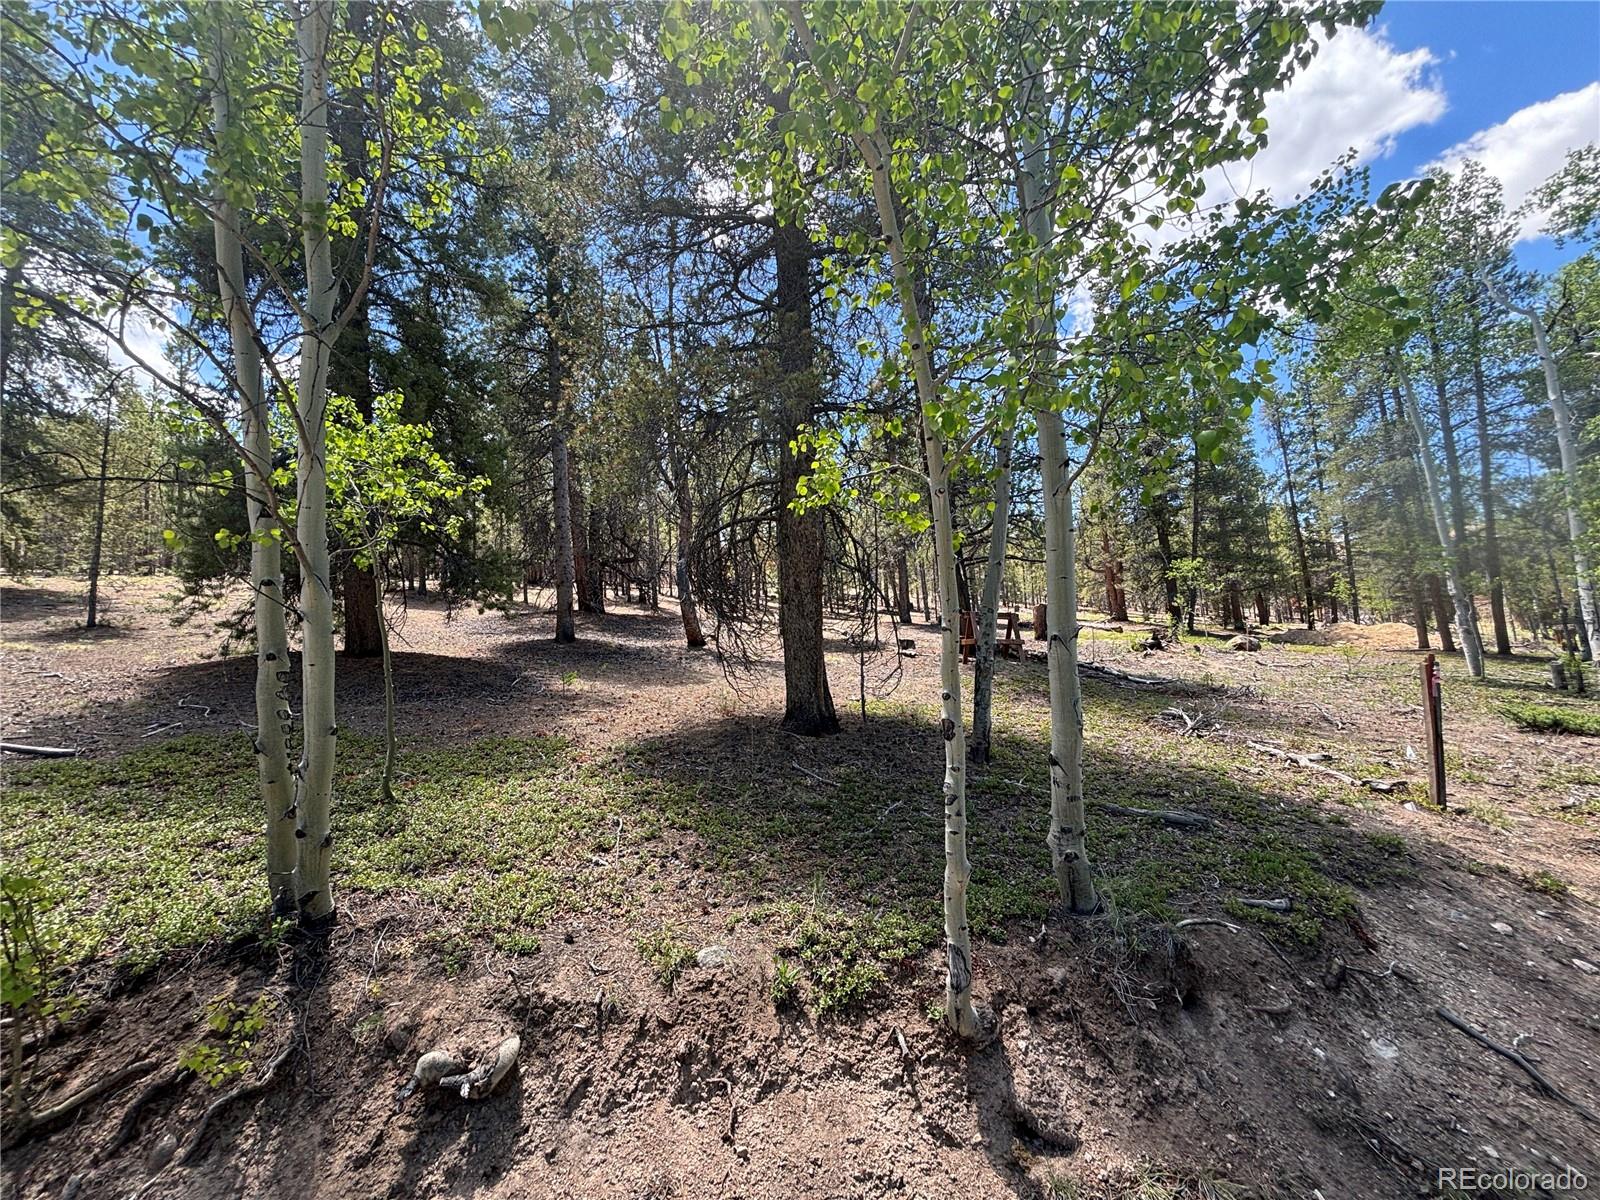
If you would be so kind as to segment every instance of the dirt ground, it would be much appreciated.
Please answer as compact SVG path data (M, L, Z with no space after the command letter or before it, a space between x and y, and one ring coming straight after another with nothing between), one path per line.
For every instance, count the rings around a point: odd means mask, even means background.
M557 915L536 954L515 955L475 941L443 970L428 938L440 916L424 903L346 890L329 940L215 946L103 991L92 1030L63 1038L40 1057L47 1104L138 1060L149 1070L5 1155L6 1196L147 1197L856 1197L1501 1196L1578 1194L1569 1167L1600 1183L1600 739L1523 733L1495 711L1498 702L1546 699L1538 660L1491 661L1492 684L1469 690L1456 659L1445 663L1452 813L1422 805L1417 654L1389 638L1232 652L1218 639L1140 654L1122 633L1085 634L1084 659L1134 675L1172 681L1177 718L1141 709L1126 718L1148 742L1103 732L1121 688L1097 683L1088 696L1091 853L1097 843L1094 778L1136 768L1140 745L1176 747L1300 816L1336 818L1334 836L1392 849L1400 866L1358 888L1359 910L1306 947L1234 918L1204 891L1163 928L1130 940L1114 912L1016 927L975 946L975 989L994 1026L979 1046L958 1046L928 1011L942 995L942 957L925 953L857 1014L829 1020L772 1004L773 929L736 918L761 902L685 833L653 895L704 954L667 990L635 948L637 930L599 911ZM774 650L732 683L711 653L685 651L676 614L614 603L612 616L580 618L578 644L556 648L540 607L481 612L412 599L396 646L400 726L408 744L551 733L592 757L666 737L667 771L744 773L790 790L852 770L937 773L937 729L890 739L855 714L862 674L870 700L930 710L937 694L937 632L914 626L915 657L856 659L843 624L834 629L828 666L845 731L814 744L778 732L782 674ZM252 720L249 658L217 656L222 637L204 616L174 627L165 580L110 580L105 629L82 631L79 582L9 581L0 595L4 738L110 758L184 733L235 733ZM224 1107L195 1138L212 1092L175 1070L211 996L258 994L310 997L303 1027L269 1085ZM393 1102L419 1053L442 1046L481 1056L514 1031L524 1046L511 1081L481 1103L436 1094ZM340 722L361 732L381 727L381 679L375 661L339 661ZM1003 719L1037 730L1041 667L1002 664ZM1311 753L1357 778L1405 779L1404 793L1373 793L1249 749L1250 739ZM1525 1059L1564 1099L1439 1016L1441 1008ZM1173 780L1150 785L1149 806L1212 811ZM633 888L621 855L596 854L594 871ZM1440 1169L1481 1170L1483 1186L1440 1187ZM1147 856L1181 833L1153 831ZM683 735L714 728L717 746Z

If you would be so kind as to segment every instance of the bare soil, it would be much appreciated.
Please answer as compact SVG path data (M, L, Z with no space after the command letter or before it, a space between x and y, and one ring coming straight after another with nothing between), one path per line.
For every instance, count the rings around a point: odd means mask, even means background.
M158 1067L6 1154L4 1194L19 1197L604 1197L1411 1196L1435 1194L1442 1167L1600 1173L1600 743L1522 733L1494 712L1494 699L1540 699L1538 661L1491 662L1495 685L1469 695L1455 661L1446 662L1454 816L1421 806L1416 652L1377 636L1340 649L1270 645L1255 654L1199 644L1139 655L1125 634L1085 635L1085 658L1131 673L1186 682L1171 700L1204 725L1184 746L1287 808L1338 816L1350 844L1395 844L1401 867L1359 890L1359 912L1308 948L1288 946L1203 899L1178 922L1131 938L1113 913L1016 928L976 948L976 990L994 1025L981 1045L958 1046L927 1010L943 993L940 955L926 954L861 1012L822 1021L771 1001L774 930L734 918L762 901L686 834L659 903L697 947L727 947L725 964L689 967L667 990L638 953L635 928L599 912L557 916L537 954L509 955L479 941L441 962L428 906L348 891L327 941L221 946L110 988L94 1001L104 1020L41 1054L46 1104L141 1058ZM859 764L928 778L932 821L939 772L936 728L889 737L854 715L861 664L840 623L828 667L846 730L818 743L780 734L781 672L773 651L732 687L712 653L685 651L675 613L615 604L613 616L580 618L578 645L555 647L545 611L481 612L412 599L398 646L400 721L407 740L463 742L495 734L559 734L590 755L656 738L664 772L737 771L787 789ZM222 638L203 618L174 628L162 581L111 580L106 629L81 631L80 583L30 579L3 591L4 737L112 756L179 733L235 731L250 720L251 660L213 656ZM219 1111L191 1163L159 1166L168 1133L186 1150L213 1092L191 1077L152 1095L115 1149L117 1126L150 1081L167 1079L212 997L264 991L302 1014L251 1057L265 1064L290 1035L302 1039L270 1086ZM486 1055L510 1031L524 1038L517 1071L492 1098L474 1104L438 1094L393 1103L419 1052L441 1046ZM937 692L937 632L915 626L916 657L867 662L868 696L931 707ZM1248 750L1246 738L1327 754L1350 775L1409 779L1405 794L1376 796ZM340 723L375 732L382 722L377 663L340 660ZM1444 1022L1441 1007L1526 1057L1575 1103L1547 1096L1526 1073ZM1041 667L1028 661L999 668L1023 719L1037 724ZM1095 741L1103 688L1088 696L1091 773L1135 769ZM1458 1195L1562 1194L1532 1186L1461 1190ZM1140 718L1150 738L1179 738L1174 720ZM1200 807L1192 796L1155 794L1150 807ZM627 869L598 855L597 874Z

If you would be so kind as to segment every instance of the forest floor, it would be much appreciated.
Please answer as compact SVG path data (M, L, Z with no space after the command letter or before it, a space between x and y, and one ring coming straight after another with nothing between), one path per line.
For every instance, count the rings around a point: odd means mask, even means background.
M339 920L328 939L308 942L265 918L250 740L252 661L223 655L211 612L174 626L169 580L109 580L105 629L81 630L81 581L31 578L0 591L5 739L83 748L73 760L5 759L0 838L7 870L38 875L58 897L50 922L82 1012L34 1059L33 1094L42 1107L137 1061L146 1071L6 1153L6 1197L779 1197L1352 1197L1563 1195L1562 1168L1600 1173L1600 738L1523 731L1502 709L1534 702L1593 716L1600 702L1553 694L1541 654L1490 660L1488 683L1470 684L1456 655L1443 658L1449 810L1426 803L1418 662L1405 629L1234 652L1220 635L1141 653L1127 631L1085 630L1084 659L1165 684L1153 689L1086 680L1088 838L1107 904L1088 919L1053 913L1046 826L1047 678L1038 659L998 666L995 761L969 773L976 996L994 1017L993 1037L966 1048L940 1023L942 836L936 630L914 626L915 657L855 656L845 622L833 629L828 666L844 732L816 742L780 733L781 671L774 648L731 684L713 653L685 651L675 610L579 617L577 645L555 646L547 610L481 611L412 598L396 646L402 752L395 803L378 798L382 681L377 662L340 660L335 863ZM485 1056L510 1032L523 1038L516 1073L486 1101L394 1096L421 1052L441 1047ZM1438 1015L1441 1008L1526 1059L1566 1100ZM278 1072L200 1125L207 1104L268 1073ZM1441 1168L1485 1171L1483 1186L1439 1187ZM1393 793L1345 783L1314 768L1410 785ZM1127 809L1183 810L1208 822L1181 827ZM1249 742L1329 758L1296 765Z

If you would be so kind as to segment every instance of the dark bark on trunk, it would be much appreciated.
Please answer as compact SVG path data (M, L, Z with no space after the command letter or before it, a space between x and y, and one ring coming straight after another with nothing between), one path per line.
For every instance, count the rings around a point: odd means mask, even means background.
M555 640L560 643L575 642L575 627L572 609L574 585L568 442L565 429L557 420L552 441L554 525L556 542L556 623Z
M578 611L589 614L600 611L596 604L591 568L589 546L589 521L579 467L572 460L569 448L568 472L570 520L573 550L575 591Z
M100 457L100 475L98 483L93 536L90 560L86 628L96 628L98 621L98 598L103 546L106 503L107 499L110 447L115 399L114 392L108 392L102 430L102 443Z
M1191 483L1191 516L1189 536L1190 559L1198 561L1200 556L1201 498L1200 480L1201 470L1201 458L1197 447L1194 456ZM1195 634L1198 601L1198 584L1192 583L1186 588L1186 627L1189 634Z
M588 591L592 607L589 611L602 615L606 612L605 601L605 583L606 561L600 548L604 545L604 524L603 515L597 506L589 505L588 512L586 544Z
M1426 650L1431 649L1428 632L1428 606L1419 577L1413 576L1411 583L1412 610L1414 618L1418 650Z
M1272 410L1273 425L1283 464L1288 505L1302 587L1303 603L1303 618L1307 629L1313 628L1315 624L1315 604L1310 566L1301 523L1290 450L1281 413L1274 406Z
M1102 524L1102 552L1105 557L1103 568L1107 601L1107 611L1111 620L1124 621L1129 620L1126 602L1126 594L1120 583L1122 574L1121 565L1115 554L1109 532L1109 521Z
M1341 516L1341 536L1345 570L1349 596L1349 603L1352 622L1360 624L1361 616L1357 579L1352 549L1352 544L1348 519Z
M910 626L912 619L912 610L907 552L903 546L897 549L895 564L895 581L896 613L899 624L903 626Z
M802 426L814 419L821 397L812 332L811 244L805 229L784 223L774 233L778 318L776 325L781 398L778 408L777 552L779 619L784 669L785 711L781 728L807 737L836 733L840 728L827 678L823 627L824 517L820 508L798 513L789 506L798 496L805 463L791 446Z
M1428 587L1442 650L1446 652L1453 652L1455 648L1451 632L1449 604L1445 597L1440 578L1437 574L1429 574L1428 579Z
M1166 608L1170 624L1175 630L1182 620L1182 610L1179 600L1177 580L1172 576L1173 555L1169 512L1163 499L1158 496L1152 506L1151 517L1156 533L1161 565Z
M371 375L370 293L364 295L329 357L328 390L350 398L365 420L373 419L374 391ZM383 652L380 601L373 571L350 561L342 574L343 652L352 657L379 657ZM368 111L362 94L347 91L332 109L330 132L347 170L363 176L367 157ZM342 311L357 286L366 237L366 213L359 212L357 236L338 240L334 261L349 264L339 280L338 308ZM370 0L352 0L345 13L345 25L353 41L359 44L367 39L371 15Z

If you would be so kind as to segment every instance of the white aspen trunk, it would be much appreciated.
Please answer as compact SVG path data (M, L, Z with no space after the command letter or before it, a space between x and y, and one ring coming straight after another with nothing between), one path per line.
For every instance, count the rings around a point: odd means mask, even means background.
M1447 588L1453 603L1464 658L1470 675L1474 678L1484 678L1484 664L1475 616L1459 578L1459 560L1438 484L1437 466L1433 458L1421 412L1409 374L1401 360L1396 355L1395 366L1403 388L1408 419L1416 439L1437 537L1445 558Z
M979 1031L979 1018L972 999L972 956L966 901L971 872L966 845L966 759L961 694L954 532L944 447L929 419L937 411L940 393L924 331L915 286L905 254L889 166L889 148L882 135L857 132L852 136L870 172L881 229L889 255L919 401L921 430L926 457L936 557L936 594L941 612L941 733L945 747L944 810L945 838L944 913L947 955L946 1020L958 1037L973 1038ZM799 0L787 2L798 38L813 65L821 69L816 46Z
M973 693L973 733L970 756L973 762L988 763L992 753L992 709L997 611L1004 572L1012 478L1012 462L1015 440L1015 422L1008 422L1002 433L999 445L999 470L994 489L994 510L976 634Z
M1063 419L1052 406L1036 409L1045 515L1045 564L1048 678L1050 691L1050 819L1047 839L1061 902L1071 913L1093 913L1099 904L1086 843L1086 812L1082 781L1083 721L1081 683L1078 672L1078 639L1075 519ZM1053 217L1039 195L1036 174L1038 148L1030 146L1019 179L1019 200L1030 232L1041 249L1053 235ZM1053 294L1043 311L1030 322L1045 370L1054 366Z
M562 643L575 642L573 607L575 571L570 495L570 466L567 434L558 415L554 429L552 449L554 484L554 520L556 544L556 641Z
M1543 320L1537 310L1530 308L1522 310L1529 318L1546 383L1548 403L1553 416L1562 466L1567 519L1573 555L1581 618L1587 631L1591 658L1600 648L1600 615L1597 611L1594 584L1585 548L1587 530L1580 506L1578 451L1573 431L1573 418L1559 373L1559 365L1551 350Z
M856 138L870 169L881 227L889 254L916 381L931 501L936 559L935 589L941 622L941 730L945 751L944 805L945 835L944 919L947 948L946 1020L960 1037L971 1038L980 1026L972 997L972 958L966 900L971 872L966 843L966 756L961 697L960 654L953 522L944 447L928 420L938 407L939 387L933 372L913 281L906 261L888 166L888 154L866 136Z
M268 398L265 392L255 324L246 295L242 245L234 208L219 194L213 219L220 296L228 325L243 436L247 518L251 536L251 573L257 648L255 690L257 728L254 747L265 820L268 888L275 915L286 915L295 909L294 871L296 863L295 808L289 746L292 729L289 703L290 661L282 587L280 530L269 499L272 454ZM225 85L225 46L223 28L219 21L212 71L213 128L221 142L230 122L230 104Z
M303 557L301 612L303 624L303 741L296 801L298 850L296 901L303 920L319 924L332 918L334 908L329 875L332 842L331 803L337 740L334 679L334 620L327 530L326 393L336 293L327 217L329 194L327 165L329 100L328 54L333 8L323 0L310 0L296 18L301 70L301 222L307 286L298 382L299 439L297 470L297 536Z

